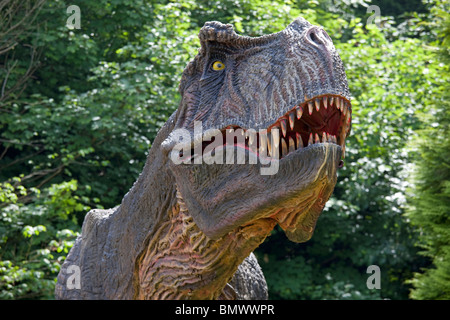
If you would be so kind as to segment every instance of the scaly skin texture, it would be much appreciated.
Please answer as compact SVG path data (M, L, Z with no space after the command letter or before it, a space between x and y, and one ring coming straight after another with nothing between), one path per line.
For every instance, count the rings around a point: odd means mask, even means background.
M299 17L283 31L254 39L237 35L231 26L215 22L207 22L199 34L201 45L200 53L186 67L179 87L182 98L178 109L159 132L152 146L143 172L117 208L106 210L92 210L86 215L81 234L62 266L55 292L58 299L267 299L267 288L260 268L251 252L261 244L278 223L291 241L302 242L311 238L318 218L335 185L346 138L350 131L351 113L348 88L343 65L328 35L320 28ZM243 164L196 163L196 156L207 151L214 141L216 153L240 150L247 161ZM74 265L80 267L80 289L67 286L73 279L70 267ZM195 129L199 122L202 130L215 129L215 135L203 135ZM274 174L262 174L262 170L269 165L278 168ZM178 139L181 128L192 138L188 141ZM236 132L236 137L226 143L224 138L228 131ZM178 155L181 144L183 152L179 154L182 164L174 162L173 154ZM193 158L186 154L193 149Z

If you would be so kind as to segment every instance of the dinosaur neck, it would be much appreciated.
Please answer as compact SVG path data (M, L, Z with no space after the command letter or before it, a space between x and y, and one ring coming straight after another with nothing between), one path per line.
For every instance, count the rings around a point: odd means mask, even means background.
M190 215L183 199L177 188L174 177L167 165L169 160L166 155L160 152L160 144L172 129L174 121L172 116L156 138L141 176L130 191L124 198L120 207L114 215L112 224L119 229L114 232L109 231L108 242L115 256L120 255L120 258L105 259L112 264L119 260L131 262L120 268L120 273L129 275L128 268L132 268L131 277L121 281L127 284L127 292L133 292L131 298L128 294L125 298L146 299L214 299L219 298L238 267L249 254L261 244L277 222L272 219L260 219L237 228L218 240L211 240L198 228ZM111 282L110 286L116 288L115 277L111 277L106 280ZM114 269L114 267L105 266L104 270Z
M175 203L168 213L168 217L155 232L137 261L135 275L138 279L135 298L142 299L215 299L219 297L243 260L263 241L273 228L276 222L271 219L260 219L252 223L242 226L218 240L211 240L199 229L190 216L181 194L177 190Z

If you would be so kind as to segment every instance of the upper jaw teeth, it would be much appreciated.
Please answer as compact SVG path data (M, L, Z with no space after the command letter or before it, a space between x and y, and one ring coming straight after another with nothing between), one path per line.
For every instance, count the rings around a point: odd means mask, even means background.
M339 144L345 151L345 138L349 132L351 119L351 108L347 100L339 96L324 96L314 98L295 106L286 114L281 117L271 126L266 130L258 132L254 130L242 130L242 134L245 135L246 145L253 151L261 155L279 159L297 150L319 143L328 143ZM306 118L310 116L315 112L321 112L325 120L329 114L335 114L335 110L339 111L339 129L334 129L334 132L328 132L327 126L319 130L313 129L306 125L296 127L297 122L307 123ZM302 113L305 108L308 110L308 114ZM307 126L311 132L303 131ZM225 132L229 130L234 131L229 126ZM321 111L322 108L328 111Z
M297 106L296 109L296 116L298 120L302 117L303 113L303 108L301 106Z
M279 152L282 158L289 153L307 146L319 143L328 143L339 144L344 150L345 146L345 138L349 132L351 119L351 110L349 102L344 98L340 96L332 96L324 95L324 96L312 98L292 108L288 113L281 117L267 130L269 133L268 151L272 157ZM326 128L322 130L306 133L307 141L303 141L302 136L302 132L293 131L297 121L302 121L304 107L308 110L309 117L315 112L321 112L322 108L328 111L323 112L334 112L332 108L340 112L340 122L338 132L327 132Z
M280 119L279 121L281 126L283 137L286 137L287 127L286 123L286 119Z
M289 121L290 129L293 130L294 128L295 119L295 115L294 112L290 112L289 115Z
M309 101L308 104L309 115L312 115L313 109L313 102L311 101Z

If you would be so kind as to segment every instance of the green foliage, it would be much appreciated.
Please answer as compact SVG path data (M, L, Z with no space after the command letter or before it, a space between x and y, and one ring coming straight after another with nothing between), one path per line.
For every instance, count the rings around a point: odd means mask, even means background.
M0 299L37 298L52 298L55 280L61 262L72 246L79 229L74 214L76 212L86 212L89 208L74 193L77 189L77 182L73 180L57 184L53 184L42 190L32 188L28 190L22 185L20 177L15 177L11 181L0 183Z
M193 34L187 31L189 18L179 5L146 5L142 2L112 3L108 1L93 2L81 1L83 28L79 31L65 28L65 7L61 1L49 2L43 9L42 18L49 24L54 24L35 39L45 50L41 63L44 65L35 73L36 80L23 97L3 105L4 112L0 120L3 146L6 150L2 157L2 180L26 172L24 182L30 186L43 185L51 181L63 181L76 177L82 187L78 191L91 199L91 204L95 205L94 199L101 199L103 206L114 207L136 179L145 161L147 152L158 130L176 108L179 99L177 88L181 73L189 58L194 55ZM172 15L171 25L165 21Z
M381 4L382 28L366 25L368 1L305 1L231 0L217 1L83 0L73 1L81 10L81 30L66 28L66 2L46 1L36 18L24 30L36 30L17 34L18 45L6 54L0 54L0 78L3 89L0 101L0 298L51 298L57 272L80 229L85 214L90 208L115 207L141 172L149 148L159 129L176 109L180 98L177 88L184 67L195 55L199 46L197 33L206 21L215 20L233 24L238 33L254 36L280 31L299 15L315 24L322 25L332 38L344 62L353 98L353 127L347 146L346 165L339 173L338 184L318 223L314 238L305 244L291 244L278 228L257 252L269 286L270 297L276 299L406 299L411 285L403 283L428 262L417 254L416 242L420 240L429 248L435 248L432 211L417 205L417 212L428 213L414 223L427 236L420 238L405 216L406 190L411 183L407 178L412 157L408 144L424 126L421 119L445 100L429 100L442 95L447 89L443 63L429 51L437 39L448 39L448 29L436 28L445 12L442 1L425 2L414 12L408 1L402 1L404 6ZM442 157L438 159L425 152L429 161L441 161L448 150L448 136L439 125L427 134L419 133L429 147L431 141L440 141ZM366 268L372 264L380 265L382 275L382 290L368 290ZM437 179L426 184L436 186L426 192L448 192L448 185L440 185L441 177L430 173L438 167L427 163L429 176ZM430 201L425 207L437 208L445 204L441 198L425 197ZM432 278L444 282L446 269L440 267ZM450 259L433 252L435 266ZM425 127L435 123L436 119L426 122Z
M411 145L416 152L414 172L411 179L413 183L412 187L409 191L409 202L410 206L406 214L419 229L421 235L418 244L423 250L421 253L433 262L433 266L422 273L416 273L411 281L414 287L410 297L414 299L450 299L450 154L450 109L448 84L450 80L448 63L437 76L446 82L446 89L442 95L434 95L430 101L431 109L429 114L424 114L423 120L425 124L424 129L420 130ZM432 8L437 18L429 22L436 28L439 40L435 42L436 46L429 49L438 54L435 58L444 63L450 62L450 44L449 40L450 20L448 3Z

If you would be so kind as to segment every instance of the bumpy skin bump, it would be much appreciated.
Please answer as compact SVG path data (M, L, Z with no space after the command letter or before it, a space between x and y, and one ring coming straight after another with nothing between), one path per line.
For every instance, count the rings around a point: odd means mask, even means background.
M199 33L201 47L197 56L188 65L183 73L179 89L182 97L179 107L159 132L151 148L143 172L117 208L106 210L91 210L86 216L81 233L61 269L55 291L57 299L267 299L267 287L261 270L252 251L262 243L278 223L291 241L302 242L311 238L318 218L336 183L336 172L345 147L345 139L350 130L351 108L344 68L331 40L324 30L299 17L284 30L274 34L254 38L237 35L231 25L208 21ZM187 130L192 139L188 146L196 149L203 136L194 130L196 121L201 121L203 130L216 129L223 133L229 128L240 128L247 137L245 145L231 144L220 146L225 151L243 149L247 158L267 159L278 168L275 175L261 175L262 162L239 164L176 164L169 158L178 142L177 130ZM81 285L79 289L66 285L74 278L68 271L73 264L81 270ZM249 137L250 129L257 130L261 139L266 133L272 138L266 146L265 139L253 144ZM214 61L220 61L225 68L212 68ZM275 134L282 127L282 136Z

